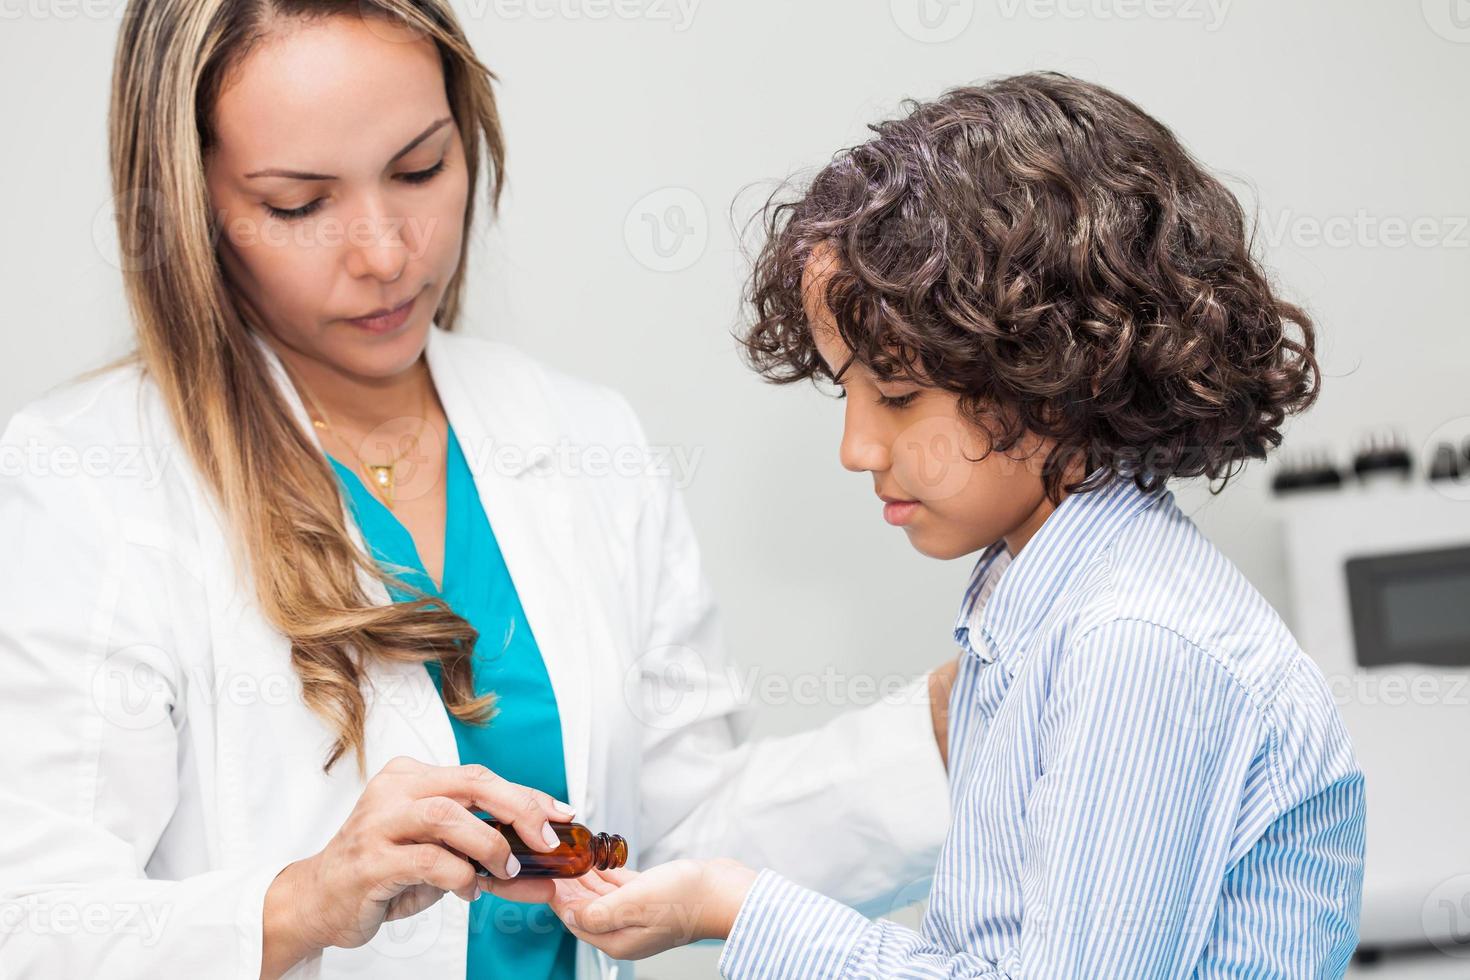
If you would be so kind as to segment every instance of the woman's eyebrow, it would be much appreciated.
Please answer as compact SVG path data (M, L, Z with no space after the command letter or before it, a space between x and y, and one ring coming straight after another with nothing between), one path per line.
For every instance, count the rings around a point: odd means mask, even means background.
M246 180L262 177L280 177L303 180L322 181L338 179L335 176L277 168L271 168L245 174ZM444 125L452 121L452 117L443 117L433 123L394 154L389 161L390 165L411 151Z

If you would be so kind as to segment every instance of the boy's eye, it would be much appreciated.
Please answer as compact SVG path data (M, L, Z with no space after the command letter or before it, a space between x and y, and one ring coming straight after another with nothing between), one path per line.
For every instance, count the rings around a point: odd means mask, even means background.
M887 396L879 393L878 400L879 404L886 407L898 409L909 406L919 395L919 391L913 391L900 396Z
M304 218L316 211L323 204L320 198L298 208L282 209L266 204L265 208L274 217L281 220L294 220ZM397 179L412 185L420 185L428 182L444 170L446 163L446 159L442 159L429 169L397 175Z

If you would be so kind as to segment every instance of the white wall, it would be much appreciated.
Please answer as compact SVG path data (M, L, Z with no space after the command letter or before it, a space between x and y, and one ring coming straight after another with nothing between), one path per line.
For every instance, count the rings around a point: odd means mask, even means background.
M841 408L808 388L771 389L741 367L730 338L742 276L729 210L742 188L821 163L908 96L929 97L952 85L1030 68L1057 68L1115 87L1170 124L1208 165L1241 178L1233 184L1262 209L1266 252L1284 287L1319 319L1328 378L1320 405L1292 426L1288 445L1325 444L1346 451L1365 427L1396 424L1417 444L1445 422L1470 415L1464 285L1470 251L1470 148L1463 99L1470 86L1470 10L1458 0L1000 0L702 0L618 0L619 16L598 0L458 0L456 5L483 59L500 74L511 178L501 224L476 244L468 329L511 339L568 369L617 385L632 398L654 440L703 452L688 494L711 576L725 604L729 642L743 665L779 672L919 672L950 654L949 630L968 562L936 563L916 555L880 520L868 478L844 473L835 460ZM117 9L62 0L0 0L4 221L0 245L5 355L0 361L0 418L51 383L122 348L127 331L118 275L94 240L95 221L108 241L104 119ZM1178 491L1206 530L1275 603L1286 602L1277 537L1261 515L1268 469L1258 465L1218 499L1189 486ZM656 271L642 214L678 200L693 204L692 227L680 271ZM782 732L818 722L841 705L767 704L765 730ZM665 956L642 971L655 978L710 975L713 949ZM1423 219L1421 243L1394 247L1395 222ZM1320 244L1312 233L1328 222L1347 223L1345 242ZM918 2L941 18L933 33L915 27ZM742 220L768 185L743 193Z

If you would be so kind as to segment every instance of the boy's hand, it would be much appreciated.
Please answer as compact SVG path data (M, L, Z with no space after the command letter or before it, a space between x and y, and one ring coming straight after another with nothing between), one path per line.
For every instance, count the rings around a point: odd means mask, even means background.
M555 880L556 892L550 906L575 936L619 960L639 959L698 940L726 938L757 872L735 861L724 859L705 861L681 859L640 872L623 869L590 872L578 878Z

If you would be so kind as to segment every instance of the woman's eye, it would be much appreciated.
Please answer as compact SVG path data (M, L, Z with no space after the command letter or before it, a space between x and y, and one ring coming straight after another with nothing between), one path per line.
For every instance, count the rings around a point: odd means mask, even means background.
M291 209L278 208L268 204L264 205L270 215L281 220L295 220L305 218L319 209L322 203L320 198L300 207ZM397 175L397 179L412 185L418 185L426 183L442 172L446 166L446 160L442 159L429 169Z
M321 205L322 200L318 199L300 207L292 209L280 209L268 204L264 205L267 211L274 217L281 220L293 220L303 218L316 211Z
M446 160L442 159L429 169L398 175L400 179L409 184L422 184L432 179L445 169Z
M919 391L915 391L899 396L886 396L879 393L878 400L879 404L891 408L900 409L909 406L919 395Z

